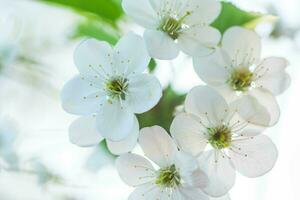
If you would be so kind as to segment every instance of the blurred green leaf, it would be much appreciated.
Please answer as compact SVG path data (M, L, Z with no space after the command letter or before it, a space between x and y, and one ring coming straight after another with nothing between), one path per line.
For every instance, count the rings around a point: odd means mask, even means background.
M222 10L220 15L219 16L212 25L212 26L216 28L223 34L225 31L231 27L236 26L244 26L252 22L260 22L257 20L264 16L263 15L258 13L248 12L241 9L229 2L222 2ZM257 25L256 23L254 27L252 26L253 28Z
M112 24L116 24L116 21L122 17L123 13L121 6L121 0L38 0L40 1L50 3L54 3L58 5L62 5L68 7L77 11L86 13L87 14L92 14L97 16L111 23Z
M148 66L149 71L150 73L154 71L155 70L157 65L156 61L155 61L152 57Z
M185 98L185 95L181 95L177 93L173 90L171 86L169 86L163 91L163 96L158 105L148 112L144 113L145 114L138 115L139 122L140 124L140 128L148 127L151 126L158 125L164 128L169 131L170 126L173 120L173 119L175 108L183 103Z
M114 30L109 27L104 26L103 24L97 21L93 20L88 20L84 22L79 24L76 28L73 35L72 34L71 39L76 39L82 37L90 37L95 38L99 40L108 42L113 45L115 45L117 42L119 38L118 32Z

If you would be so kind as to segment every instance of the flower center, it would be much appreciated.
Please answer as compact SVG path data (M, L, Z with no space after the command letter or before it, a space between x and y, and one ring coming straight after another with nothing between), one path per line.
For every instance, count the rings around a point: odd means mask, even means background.
M216 149L222 149L226 148L230 146L232 141L232 136L230 128L224 125L223 125L212 128L208 128L209 138L209 143Z
M233 70L229 79L228 82L235 91L238 91L243 92L247 90L251 86L253 75L254 75L248 68L244 67L240 67Z
M181 182L181 178L179 173L176 168L175 164L174 164L170 166L159 170L159 174L157 178L155 183L160 186L171 188L178 186Z
M183 22L186 17L190 15L190 12L187 12L184 16L178 19L175 17L168 16L164 18L163 19L158 29L161 30L166 33L174 40L178 39L179 36L182 31L187 25L186 26Z
M108 96L113 99L116 98L124 100L126 99L126 97L128 86L128 79L121 77L117 77L110 80L106 83L106 88L108 92Z

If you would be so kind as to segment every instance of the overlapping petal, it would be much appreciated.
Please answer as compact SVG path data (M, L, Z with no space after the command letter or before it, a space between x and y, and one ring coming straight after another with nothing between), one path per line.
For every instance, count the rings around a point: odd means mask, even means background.
M230 151L230 156L236 168L239 172L245 176L252 178L264 175L271 170L274 166L276 162L278 155L277 148L273 143L267 136L263 135L257 135L259 136L252 137L248 139L233 141L233 150Z
M106 141L107 143L108 149L109 147L110 152L116 155L120 155L132 151L135 146L136 146L138 138L139 132L139 124L137 118L134 118L135 121L131 131L130 132L129 136L123 140L116 142L108 140Z
M123 0L122 2L122 6L126 14L132 18L135 22L144 27L147 28L151 29L156 28L158 23L159 23L157 13L153 8L152 5L155 5L149 2L149 0L139 0L138 4L136 0Z
M232 63L234 67L249 67L253 64L257 64L260 60L261 52L261 42L260 38L254 31L239 27L234 27L229 29L228 29L223 36L222 47L226 52L232 60Z
M116 68L119 74L125 75L123 76L127 76L131 74L138 74L143 72L147 68L149 61L150 63L150 58L147 51L144 40L139 36L131 32L130 32L119 40L114 49L115 50Z
M149 161L142 157L138 155L134 154L124 154L119 157L116 161L116 167L121 178L124 182L130 186L137 186L152 182L155 178L155 172L153 167Z
M279 95L283 93L290 85L291 81L289 74L285 71L289 62L286 59L277 57L271 57L264 59L259 65L259 66L255 71L257 72L258 80L254 83L256 83L257 87L262 87L268 90L273 94L275 95Z
M183 113L176 116L171 125L170 131L174 139L180 148L182 150L186 152L190 153L195 156L199 155L205 148L207 144L207 136L203 133L206 133L206 129L199 121L200 119L192 115L184 113Z
M151 57L163 60L169 60L173 59L177 57L179 53L179 49L177 45L173 40L171 37L170 37L165 33L161 31L153 30L146 30L144 34L144 38L148 49L148 51Z
M143 113L149 110L155 106L159 101L162 95L162 88L159 81L155 76L147 74L142 74L140 75L132 76L129 81L129 86L128 91L129 95L127 99L128 106L131 108L134 113Z
M172 139L164 129L158 126L152 126L154 127L144 128L140 131L139 143L144 152L145 155L159 166L162 167L166 167L173 164L174 160L177 150L177 148L175 144Z
M123 140L129 136L130 134L134 132L133 129L135 122L136 118L132 111L124 107L117 102L111 103L107 101L102 105L102 106L99 112L98 112L96 120L97 124L97 128L104 138L113 141L118 142Z
M193 88L188 94L185 101L185 110L189 113L193 114L203 119L208 121L210 126L217 125L223 120L225 119L228 114L228 109L229 111L228 105L224 98L215 90L207 86L200 86Z
M227 157L223 155L220 151L216 150L212 150L205 152L198 158L199 164L202 170L206 173L209 178L209 180L210 184L202 190L206 193L211 196L216 197L220 197L226 195L228 192L233 186L235 182L236 173L232 161Z
M87 80L79 76L76 76L68 82L65 85L62 90L61 95L62 107L68 112L72 114L82 115L86 115L98 112L101 108L101 104L104 102L106 97L102 88L101 82L95 83L91 83Z
M184 52L189 55L194 56L207 56L215 51L215 48L219 42L221 38L221 34L220 33L217 29L207 26L195 26L197 27L190 28L185 31L181 33L178 39L178 45L181 49Z
M114 63L112 62L114 54L113 48L107 43L102 41L99 41L95 39L88 39L84 41L83 41L76 49L74 53L74 61L79 71L82 76L94 77L97 76L100 78L106 77L107 75L112 73L114 69Z
M93 115L89 116L87 116L79 118L73 122L69 128L69 138L72 143L77 145L80 146L85 147L94 146L100 143L103 139L103 138L99 132L96 128L96 117Z
M230 67L231 61L225 52L221 49L217 49L212 55L204 57L194 57L194 67L195 71L202 80L210 85L215 86L220 86L225 85L230 75Z

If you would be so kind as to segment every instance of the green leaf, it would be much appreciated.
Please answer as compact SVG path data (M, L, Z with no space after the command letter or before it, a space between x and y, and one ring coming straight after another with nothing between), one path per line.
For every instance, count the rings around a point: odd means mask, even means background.
M123 14L123 12L121 6L120 0L38 0L40 1L50 3L56 3L54 4L65 6L80 12L82 12L86 14L91 14L99 17L113 24L116 24L116 21L120 19Z
M157 65L156 61L155 61L152 57L148 66L149 72L151 73L155 70Z
M243 26L247 28L255 28L257 24L261 22L259 19L263 18L264 16L263 14L245 11L239 8L233 4L228 2L222 2L222 9L221 13L217 19L213 22L212 26L218 29L222 34L228 29L231 27L236 26ZM251 24L251 26L248 25Z
M173 90L171 86L169 86L164 90L162 99L160 101L157 106L156 106L151 110L150 111L140 115L138 115L139 122L140 124L140 128L148 127L151 126L158 125L164 128L169 131L174 116L175 108L180 105L184 103L185 96L177 93Z
M88 20L84 22L79 24L76 28L73 34L72 36L71 34L71 39L75 39L83 37L88 37L95 38L102 41L105 41L113 45L115 45L117 42L119 38L119 36L118 32L110 27L106 26L103 24L97 21L93 20Z

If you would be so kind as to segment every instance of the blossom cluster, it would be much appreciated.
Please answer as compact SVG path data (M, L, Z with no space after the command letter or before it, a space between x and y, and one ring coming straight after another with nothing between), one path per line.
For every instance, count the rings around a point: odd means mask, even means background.
M131 32L125 36L113 47L105 42L89 39L80 44L73 55L79 74L64 86L61 97L63 107L67 112L81 116L70 127L70 142L84 147L96 145L105 139L111 152L120 156L116 162L116 167L123 181L137 189L130 195L129 200L180 200L229 199L228 193L235 183L236 171L247 177L259 177L270 171L276 163L278 153L276 147L269 137L262 134L267 128L275 125L279 121L280 111L276 97L284 92L290 84L290 77L285 71L288 64L286 59L278 57L261 58L261 38L254 31L239 27L232 27L222 34L210 25L221 13L221 3L215 0L138 0L123 0L122 5L126 14L146 29L142 38ZM180 51L192 57L195 71L206 85L193 87L186 97L183 112L177 113L170 128L170 135L160 126L149 127L139 130L139 124L135 115L149 111L158 103L162 95L162 88L157 78L153 75L144 73L151 58L169 60L176 58ZM140 155L130 153L138 142L148 160Z

